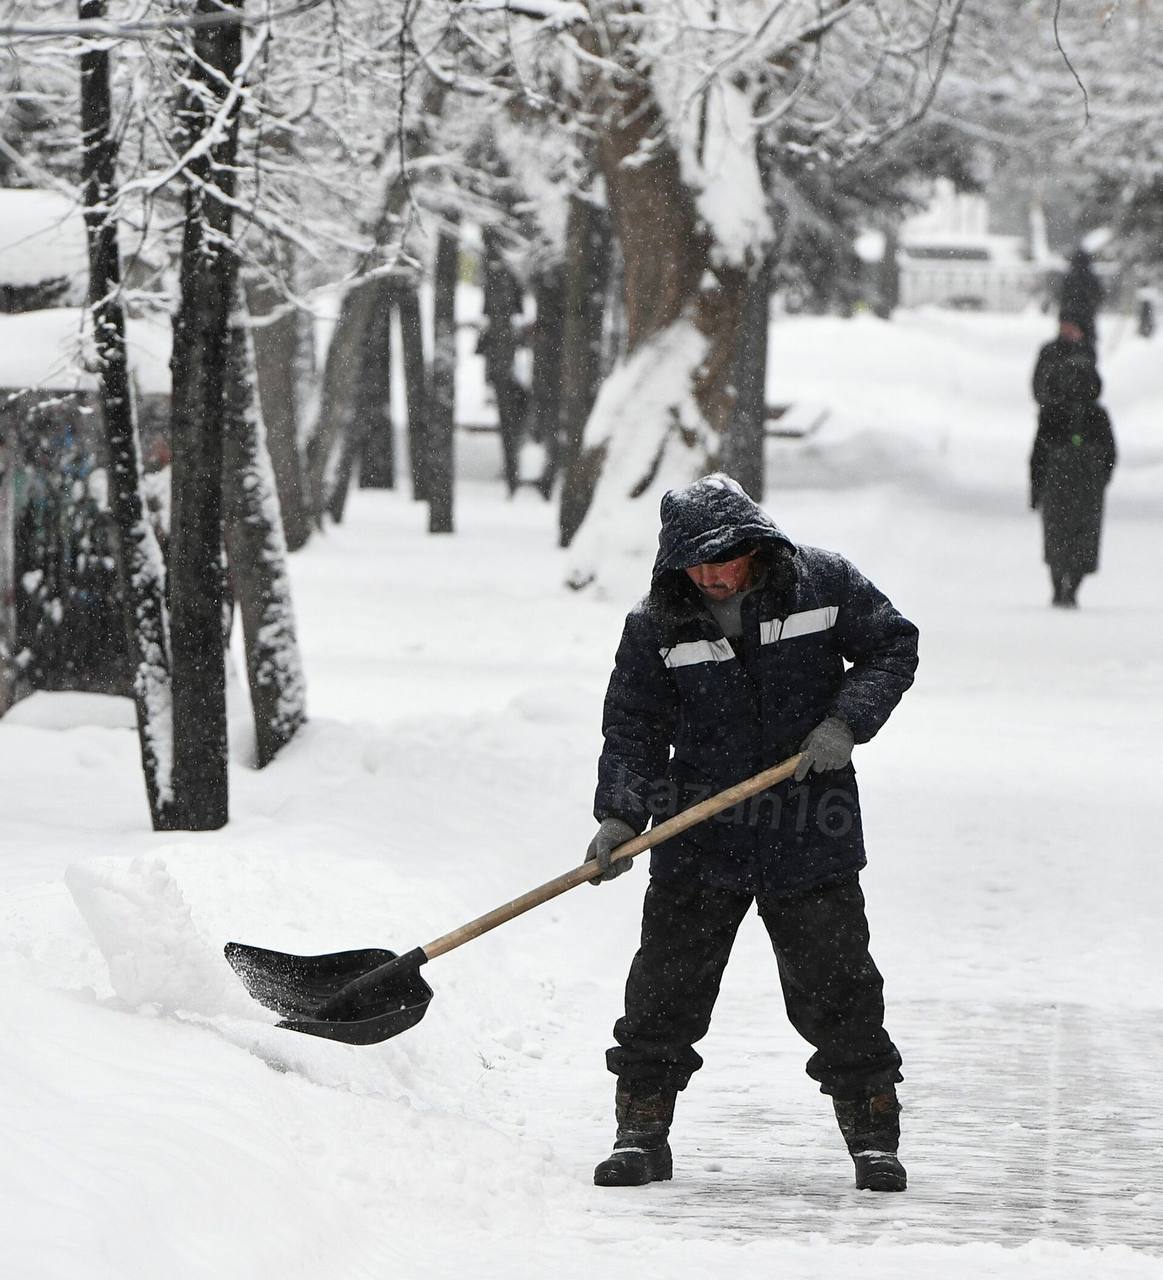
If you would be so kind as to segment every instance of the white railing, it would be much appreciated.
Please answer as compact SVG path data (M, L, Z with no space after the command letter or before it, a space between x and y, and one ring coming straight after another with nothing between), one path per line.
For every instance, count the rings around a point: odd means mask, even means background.
M1016 264L1001 266L995 263L957 262L911 262L901 261L899 303L903 308L927 305L958 305L994 311L1019 311L1040 295L1044 278L1042 270L1033 264Z

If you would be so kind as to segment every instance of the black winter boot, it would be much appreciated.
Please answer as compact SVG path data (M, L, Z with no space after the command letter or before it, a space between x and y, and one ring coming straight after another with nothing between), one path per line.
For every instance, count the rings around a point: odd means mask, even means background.
M660 1086L655 1082L635 1084L618 1079L615 1103L617 1130L614 1148L610 1156L597 1165L594 1172L594 1183L598 1186L640 1186L655 1181L670 1180L672 1176L672 1155L667 1139L673 1115L677 1091L673 1087Z
M839 1126L854 1162L857 1189L879 1191L905 1191L907 1183L906 1171L897 1156L900 1135L899 1114L901 1109L893 1086L889 1085L886 1089L870 1097L855 1099L832 1098Z

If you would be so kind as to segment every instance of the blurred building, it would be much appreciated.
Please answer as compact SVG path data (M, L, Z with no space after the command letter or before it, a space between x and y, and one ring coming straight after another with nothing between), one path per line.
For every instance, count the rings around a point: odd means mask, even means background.
M991 229L991 208L985 194L960 192L946 179L936 180L928 207L902 224L897 247L898 305L904 307L931 305L986 311L1017 311L1044 300L1048 277L1061 266L1059 258L1049 252L1036 205L1027 209L1027 228L1023 234L999 234Z
M131 676L120 610L115 538L109 511L105 447L96 379L91 371L94 350L84 302L87 290L87 252L83 219L73 200L53 192L0 189L0 714L18 697L37 688L125 692ZM131 366L143 449L157 522L163 525L167 500L170 328L165 322L134 317L127 324Z

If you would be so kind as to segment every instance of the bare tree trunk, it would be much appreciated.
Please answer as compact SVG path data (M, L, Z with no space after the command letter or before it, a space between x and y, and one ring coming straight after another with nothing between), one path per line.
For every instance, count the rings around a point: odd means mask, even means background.
M734 376L735 401L724 443L722 457L722 468L735 478L755 501L762 502L765 481L764 448L766 417L766 376L771 269L769 258L764 257L749 278L736 352Z
M540 273L535 284L536 316L531 338L532 362L530 405L527 424L527 435L545 446L545 464L540 483L542 495L548 498L554 483L559 452L559 425L562 397L562 377L564 350L563 331L565 307L563 269L556 265Z
M277 318L252 329L258 390L288 550L293 552L305 545L311 533L311 521L305 496L304 461L299 448L301 414L299 360L305 319L297 309L289 308ZM269 314L283 302L276 290L262 280L248 280L246 284L248 312L257 319Z
M343 409L346 421L338 434L338 451L331 470L322 477L325 484L325 510L335 523L342 523L352 479L358 463L367 464L372 487L385 487L383 472L389 465L394 483L394 442L392 434L390 400L390 295L386 280L378 278L363 284L358 291L365 297L348 314L358 311L364 316L359 325L349 331L344 340L357 334L363 345L361 351L341 357L356 370L346 394ZM329 350L327 369L333 371L333 352ZM391 451L390 464L384 455Z
M515 493L518 483L518 462L527 405L527 393L518 381L515 370L516 342L512 318L522 310L519 285L503 259L500 234L496 227L485 227L482 234L484 267L483 307L487 325L481 336L481 347L485 363L485 376L493 390L498 412L504 476L510 494Z
M883 257L876 270L876 295L874 314L883 319L890 319L899 302L899 228L894 221L885 230L885 245Z
M109 54L106 46L88 45L81 56L81 104L83 196L89 260L89 295L98 360L99 390L112 484L110 498L119 544L118 566L128 651L135 662L133 686L143 771L153 829L172 829L176 816L169 642L165 600L165 568L143 497L141 452L128 369L124 314L120 297L121 273L117 227L111 208L115 182L116 144L112 134ZM80 19L99 21L106 17L105 0L80 0Z
M309 496L311 508L320 526L331 495L333 475L345 468L349 479L354 462L354 451L347 437L356 413L354 402L358 393L367 331L377 308L376 281L369 281L352 289L345 295L327 351L315 429L307 451Z
M670 484L690 481L720 447L712 438L725 432L735 400L731 380L747 282L746 269L713 252L710 235L698 217L693 193L683 182L678 154L665 139L665 128L647 80L639 76L606 102L597 152L622 250L624 299L628 341L626 361L602 389L591 416L577 466L581 478L595 477L595 487L573 543L569 583L578 588L593 580L607 552L607 530L624 525L617 513L627 499L638 499ZM632 538L645 552L655 517L649 501ZM651 407L632 418L625 412L628 399ZM624 545L629 535L624 527L620 534Z
M450 534L454 530L456 338L455 302L459 271L459 238L454 215L447 215L437 243L434 277L434 332L430 403L428 407L425 462L429 511L429 532Z
M14 526L15 502L15 441L10 438L13 427L10 417L5 423L5 416L0 409L0 425L6 429L0 432L0 717L10 708L16 699L16 596Z
M377 280L368 286L377 292L377 303L366 328L362 367L354 403L355 421L348 427L349 457L358 446L360 455L360 488L393 489L396 483L396 455L392 413L392 288L385 280ZM333 519L338 523L342 518L348 478L338 477L329 509Z
M224 398L230 315L235 297L237 258L232 246L232 213L237 127L236 111L219 137L189 161L180 279L181 301L175 323L173 358L171 593L174 707L174 787L178 828L193 830L217 829L228 821L228 796L223 613L224 587L222 500ZM180 150L185 152L205 140L231 89L240 61L241 26L230 24L195 29L181 116ZM241 10L242 0L196 0L195 13L221 15L223 8Z
M678 156L669 145L647 142L663 132L657 108L645 84L630 92L601 138L599 155L622 250L628 353L632 354L646 341L689 313L710 344L706 358L695 371L694 394L711 427L721 432L726 428L733 401L730 382L747 278L744 269L710 261L711 240L700 227L692 194L682 181ZM643 149L652 154L646 164L625 163ZM710 270L713 285L703 287L704 275Z
M609 218L604 207L590 195L574 195L570 201L566 232L561 403L559 417L560 455L555 465L564 474L559 511L559 545L568 546L584 516L597 475L582 475L579 468L583 431L597 395L602 376L603 318L610 267L611 249Z
M231 326L227 371L223 487L226 546L233 593L239 607L243 627L249 687L256 732L257 767L264 768L306 720L305 687L297 642L279 500L256 388L253 350L240 298Z
M407 413L407 429L413 498L419 501L427 500L428 482L426 472L427 444L427 375L419 291L414 279L396 282L392 294L399 320Z
M308 453L310 499L318 522L327 504L328 479L334 467L334 458L347 450L343 437L354 423L353 402L356 396L366 327L370 322L376 303L366 287L356 286L345 295L327 356L314 433ZM397 135L394 121L383 143L385 155L394 158L402 153L408 164L424 151L429 137L429 119L440 116L447 91L446 83L433 77L426 86L419 121L406 127L402 140ZM370 231L379 248L387 244L407 199L407 173L385 165L386 177L379 215ZM373 265L374 255L368 253L356 267L359 275Z

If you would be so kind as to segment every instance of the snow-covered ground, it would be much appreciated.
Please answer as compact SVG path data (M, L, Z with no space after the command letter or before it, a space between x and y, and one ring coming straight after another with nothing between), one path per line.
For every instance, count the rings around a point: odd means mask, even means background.
M833 407L828 425L810 440L772 442L769 508L792 535L846 552L922 627L920 678L880 738L858 752L871 861L864 880L893 1033L905 1054L905 1196L858 1194L827 1104L801 1070L807 1051L786 1025L767 941L753 917L741 932L700 1073L678 1103L675 1182L635 1191L596 1190L589 1175L611 1140L612 1081L602 1063L635 939L644 868L599 889L583 888L429 965L436 998L420 1026L377 1047L355 1048L283 1032L241 992L220 955L227 938L301 952L419 945L580 861L587 839L601 700L622 615L649 568L582 596L563 590L551 508L527 492L507 503L492 482L465 485L456 538L426 537L421 507L389 495L354 493L347 520L292 561L313 723L265 774L233 768L233 823L211 836L149 834L134 735L122 704L65 695L33 697L0 722L5 804L0 881L0 1275L18 1280L356 1280L360 1277L844 1277L1158 1277L1163 1275L1163 1017L1158 720L1163 698L1163 429L1159 424L1159 347L1108 328L1102 360L1123 460L1111 488L1102 573L1084 585L1077 614L1050 610L1037 519L1025 509L1025 464L1034 422L1026 383L1045 318L927 314L879 321L790 320L773 328L772 388ZM236 687L232 739L243 761L249 730Z

